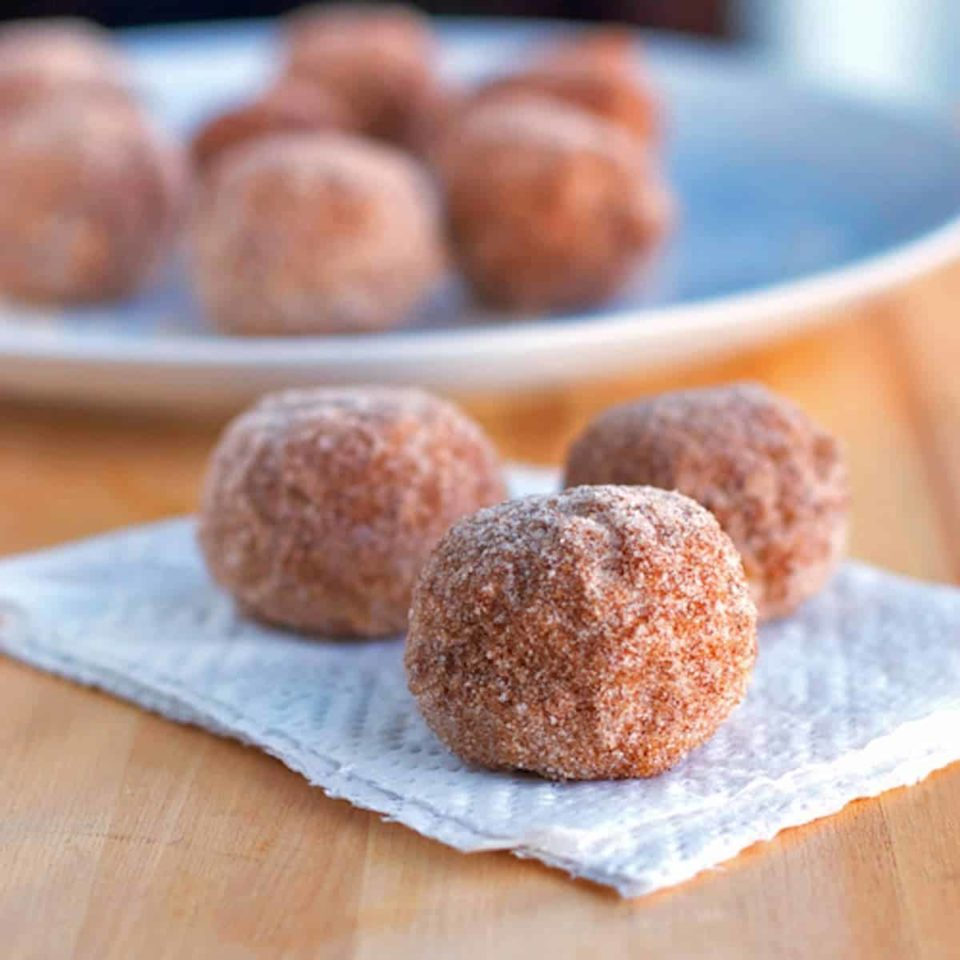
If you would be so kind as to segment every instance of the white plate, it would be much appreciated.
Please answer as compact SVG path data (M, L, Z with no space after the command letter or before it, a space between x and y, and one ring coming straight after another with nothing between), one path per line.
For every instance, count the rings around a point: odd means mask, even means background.
M484 314L455 296L440 300L409 328L387 334L347 337L232 339L204 332L178 270L136 302L61 315L8 306L0 314L0 389L30 396L165 407L231 406L277 386L320 382L393 381L464 390L536 387L726 351L814 321L825 308L912 277L955 256L960 246L960 141L949 121L849 100L777 77L743 54L696 42L648 38L644 53L670 113L666 163L684 209L680 228L645 277L604 308L576 315L536 318ZM272 36L268 26L250 25L139 30L125 36L151 107L175 128L187 131L206 113L258 86L270 70ZM509 66L530 39L555 27L458 20L442 27L448 70L467 77Z

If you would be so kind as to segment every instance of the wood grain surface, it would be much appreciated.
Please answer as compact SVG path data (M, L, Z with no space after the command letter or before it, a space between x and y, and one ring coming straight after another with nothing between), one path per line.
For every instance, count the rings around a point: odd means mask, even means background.
M462 855L323 795L297 775L255 751L154 717L121 702L0 659L0 955L4 960L250 958L646 957L719 958L957 958L960 954L960 764L916 786L852 805L837 816L795 829L680 887L632 902L505 853ZM571 436L590 415L614 402L672 387L754 377L785 393L846 440L854 482L854 554L904 573L946 582L960 579L960 325L960 267L838 316L815 333L731 360L529 396L464 399L511 458L557 463ZM193 509L202 465L219 426L2 405L0 409L0 552L15 552Z

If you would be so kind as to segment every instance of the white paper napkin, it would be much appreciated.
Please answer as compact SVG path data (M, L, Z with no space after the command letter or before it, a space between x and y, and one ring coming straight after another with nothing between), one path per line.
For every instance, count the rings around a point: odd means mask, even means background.
M758 665L748 698L712 741L670 772L653 780L568 784L468 768L444 749L424 725L405 686L400 641L348 645L310 642L242 620L207 579L195 547L192 521L182 518L0 563L0 649L35 666L99 687L175 719L257 745L332 795L372 810L463 851L507 849L615 888L630 897L684 880L787 828L836 811L852 800L916 781L960 756L960 590L917 583L849 563L827 591L791 620L762 629ZM548 488L553 479L529 471L515 476L519 488Z

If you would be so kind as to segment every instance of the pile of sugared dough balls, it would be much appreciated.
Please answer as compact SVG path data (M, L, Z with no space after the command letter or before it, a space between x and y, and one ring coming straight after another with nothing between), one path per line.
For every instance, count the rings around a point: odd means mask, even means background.
M656 99L638 63L633 35L623 28L597 28L533 51L523 69L465 89L452 86L439 69L439 42L430 19L412 8L388 4L326 4L300 9L284 19L277 74L262 92L204 119L183 151L150 123L132 93L128 67L107 33L82 21L27 21L0 28L0 294L19 299L70 305L118 299L138 292L170 257L184 225L189 277L205 320L226 334L270 336L367 333L390 329L416 318L458 270L477 299L500 309L547 311L576 310L610 297L646 261L671 223L673 207L656 155L661 123Z
M789 402L754 384L667 395L610 411L589 426L570 450L566 491L506 501L504 478L492 445L478 426L454 406L419 390L377 387L305 389L268 397L230 424L213 455L201 501L199 537L209 571L250 616L331 640L407 633L405 661L409 685L431 730L464 760L497 769L521 769L560 779L645 777L664 772L712 736L745 694L755 661L757 618L787 615L824 585L842 557L848 502L847 478L838 444Z
M136 292L157 272L171 249L185 208L187 171L183 150L153 125L131 94L124 63L106 35L81 21L17 22L0 29L0 293L27 302L75 304L120 298Z
M571 310L601 300L616 290L657 243L670 223L673 205L660 177L653 148L658 128L656 103L633 65L633 45L627 33L604 29L579 41L559 44L524 72L488 83L467 94L447 88L437 70L438 44L429 20L411 9L392 5L326 5L300 10L286 21L284 69L274 85L257 99L213 118L196 133L192 150L202 181L193 230L195 279L206 315L222 331L240 334L296 334L366 332L392 328L408 319L438 286L448 264L458 266L478 297L500 308Z

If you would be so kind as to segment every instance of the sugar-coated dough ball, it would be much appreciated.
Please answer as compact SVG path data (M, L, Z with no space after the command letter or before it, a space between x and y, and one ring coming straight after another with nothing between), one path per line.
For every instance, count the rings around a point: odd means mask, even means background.
M106 31L87 21L66 19L14 21L0 28L0 116L10 111L26 108L37 109L45 102L68 99L74 103L86 100L106 100L120 106L133 104L131 79L127 65Z
M0 293L27 301L73 304L113 299L132 294L151 278L170 246L183 209L186 184L183 152L147 122L128 101L63 97L0 112Z
M270 137L226 155L200 194L193 224L195 282L208 318L225 333L265 335L361 332L395 327L426 296L442 272L445 260L438 205L428 178L414 160L388 147L345 135L331 133Z
M428 20L414 8L390 4L330 4L302 9L290 18L288 32L288 71L290 75L317 83L340 96L352 109L358 128L369 135L404 143L424 99L430 96L435 82L436 41Z
M15 111L26 109L40 109L48 102L58 103L67 100L73 103L82 103L89 100L110 102L117 106L135 107L135 102L129 90L116 84L99 80L67 82L55 77L18 74L10 77L0 77L0 117Z
M483 510L453 526L426 563L415 590L406 653L409 685L430 728L464 760L493 768L519 768L553 778L586 779L645 777L662 773L711 736L744 695L756 655L756 614L737 553L710 513L680 494L648 488L606 486L576 488L558 495L529 497Z
M404 135L397 140L400 146L431 164L444 134L466 109L467 99L461 86L455 83L441 82L438 78L425 92L411 112Z
M613 293L657 243L671 220L672 202L645 146L617 127L562 103L526 98L518 102L495 103L474 110L445 137L437 153L447 196L452 244L460 266L478 294L485 301L500 306L525 309L570 309L589 305Z
M534 55L531 63L519 71L496 78L480 85L460 104L459 111L461 117L479 106L495 102L512 102L531 97L558 100L609 122L631 133L644 143L656 140L661 128L659 100L637 61L637 45L633 31L625 28L606 27L577 32L562 42L547 46L539 57Z
M783 617L821 589L837 567L845 550L849 496L847 472L838 442L789 401L754 383L672 393L614 408L596 418L572 445L567 462L566 484L642 484L678 490L711 510L739 549L761 618Z
M536 66L524 72L496 79L480 87L466 103L464 109L468 111L484 104L498 102L514 102L522 96L533 96L558 100L621 128L647 144L656 138L660 125L658 104L653 94L630 75L611 66L599 66L590 59L582 61L572 58Z
M505 493L499 461L489 440L477 425L453 405L419 390L375 387L292 390L267 397L230 424L213 453L201 498L199 538L210 573L248 612L266 621L326 636L363 637L395 634L405 629L412 588L424 560L449 525L466 514L503 499Z
M79 85L98 84L126 87L128 81L126 64L106 32L88 21L65 19L14 21L0 27L0 98L6 83L33 79L38 85L67 87Z
M529 53L529 64L524 69L489 80L469 91L446 88L439 84L420 112L412 143L416 152L432 158L445 133L456 135L456 128L473 110L493 104L517 103L532 99L559 101L617 125L646 142L656 141L661 127L659 101L642 71L634 30L619 26L575 31L569 39L542 47L535 45Z
M195 134L191 144L191 153L195 166L202 170L207 169L224 154L253 141L280 134L350 129L351 119L348 109L337 96L314 84L286 79L252 102L240 105L219 114L206 121Z
M607 25L575 30L570 36L545 48L534 64L536 69L581 71L588 70L605 72L636 78L641 65L639 61L639 43L635 28L621 25Z

